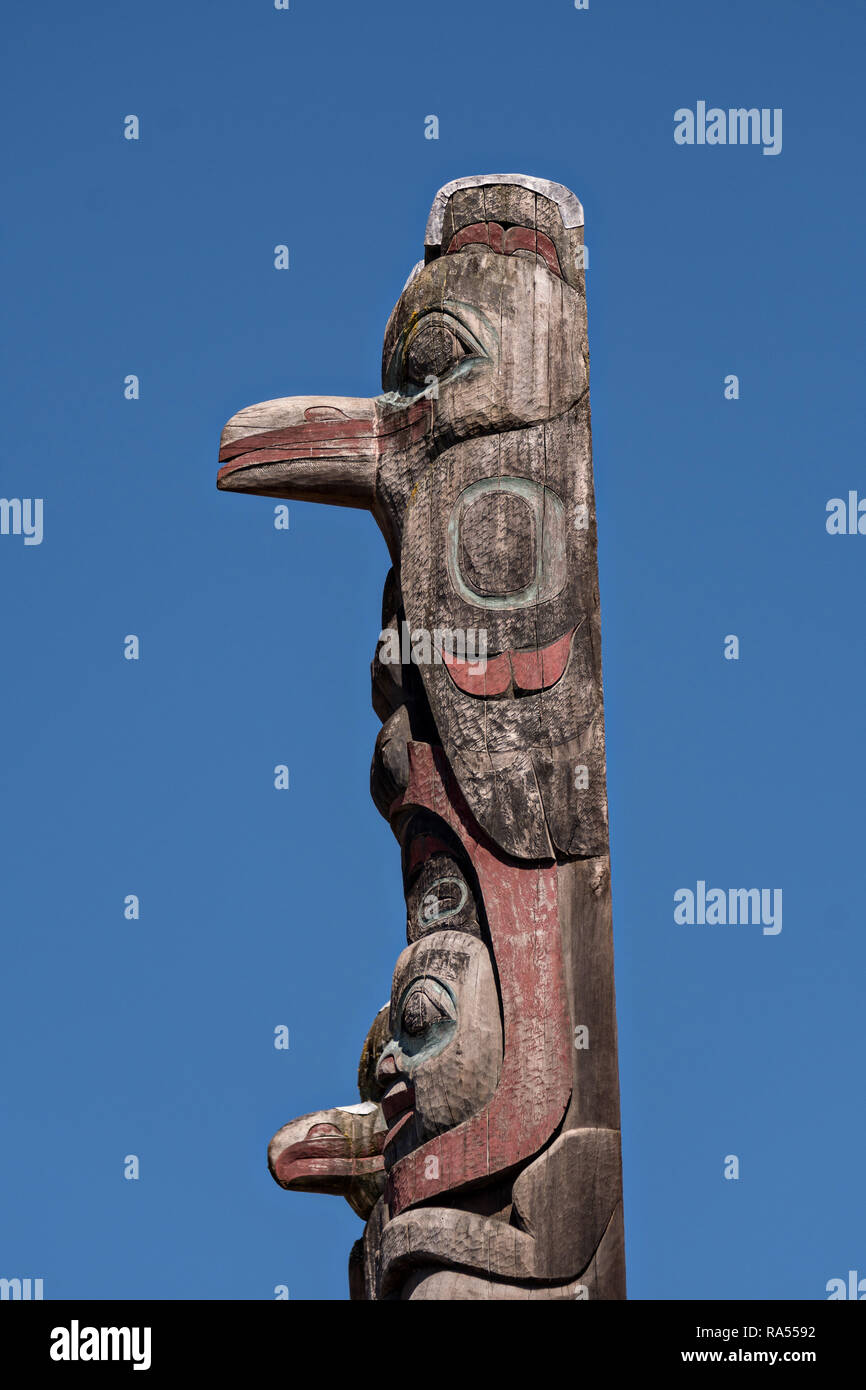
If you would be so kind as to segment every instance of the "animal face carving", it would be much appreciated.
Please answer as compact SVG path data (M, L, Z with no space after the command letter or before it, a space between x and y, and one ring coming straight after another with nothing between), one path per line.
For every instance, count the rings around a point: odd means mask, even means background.
M390 1040L387 1007L379 1010L367 1035L360 1059L358 1081L361 1102L327 1109L302 1116L283 1126L272 1138L268 1151L268 1165L276 1183L289 1190L342 1195L357 1214L366 1220L382 1195L384 1183L383 1148L387 1127L381 1106L382 1089L376 1079L376 1069L383 1050Z
M390 1017L391 1040L378 1060L377 1079L383 1092L381 1105L388 1131L383 1145L386 1170L399 1158L477 1114L495 1093L501 1069L502 1037L498 995L488 948L482 941L461 932L445 930L427 934L403 951L394 972Z
M447 186L434 205L427 231L424 263L416 266L386 326L383 353L383 396L371 399L290 397L245 409L230 420L223 434L219 487L370 509L391 551L399 600L395 614L413 632L483 634L484 659L480 666L434 643L418 668L425 710L477 821L505 851L522 859L603 853L607 836L584 286L581 205L561 186L511 176L491 176ZM395 724L389 732L389 792L376 802L387 813L397 768L406 766Z
M582 300L579 292L552 275L546 264L501 256L486 247L471 246L437 260L419 270L401 295L386 328L383 356L383 388L396 406L427 392L436 403L431 428L433 448L441 449L475 434L524 427L559 414L579 400L587 388L587 366L581 330ZM540 369L541 357L552 362L558 380L551 391L551 376Z

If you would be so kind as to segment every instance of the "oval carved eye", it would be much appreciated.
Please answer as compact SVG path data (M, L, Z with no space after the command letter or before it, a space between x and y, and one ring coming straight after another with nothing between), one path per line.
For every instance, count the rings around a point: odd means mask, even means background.
M455 331L444 323L434 321L420 326L412 336L406 348L403 365L404 383L418 391L423 390L430 377L441 377L469 353Z
M456 1009L453 1001L447 990L436 981L430 978L425 978L414 983L409 990L403 1003L400 1024L402 1030L411 1037L416 1038L438 1023L449 1021L456 1022Z
M468 898L468 890L465 883L453 877L448 876L437 880L432 884L422 899L418 910L417 919L420 926L427 926L455 915L462 909Z

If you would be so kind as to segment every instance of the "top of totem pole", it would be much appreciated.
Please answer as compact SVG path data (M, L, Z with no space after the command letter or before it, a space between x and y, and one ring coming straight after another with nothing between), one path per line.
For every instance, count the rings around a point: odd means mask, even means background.
M582 205L571 191L559 183L521 174L490 174L461 177L443 185L434 198L426 226L424 261L414 268L407 283L411 283L420 268L468 244L481 242L504 254L537 252L547 260L551 270L576 288L582 289L584 215Z
M445 209L450 198L459 191L495 186L508 185L522 188L545 197L558 206L564 227L570 229L584 226L584 214L582 205L575 195L563 185L555 182L526 175L510 173L469 176L462 177L451 181L439 189L434 199L428 218L425 235L425 249L437 255L441 244Z

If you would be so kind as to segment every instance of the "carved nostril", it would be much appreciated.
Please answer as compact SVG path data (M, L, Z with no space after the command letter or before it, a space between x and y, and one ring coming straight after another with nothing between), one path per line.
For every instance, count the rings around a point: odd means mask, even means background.
M393 1055L389 1053L381 1056L377 1069L377 1079L382 1083L386 1080L397 1076L397 1068L395 1059Z
M345 412L334 406L323 405L308 407L304 412L304 418L308 421L317 421L333 419L347 419Z

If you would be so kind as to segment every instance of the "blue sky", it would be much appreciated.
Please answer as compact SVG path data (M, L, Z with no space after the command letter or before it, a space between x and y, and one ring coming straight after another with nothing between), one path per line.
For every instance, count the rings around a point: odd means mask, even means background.
M0 1276L43 1277L46 1297L269 1299L282 1283L294 1298L345 1299L346 1259L362 1225L341 1199L281 1193L264 1165L268 1137L294 1115L354 1099L357 1056L404 939L398 849L367 793L375 730L368 688L387 554L371 517L293 503L289 532L275 532L270 502L215 492L220 426L241 406L284 394L376 394L384 322L422 245L428 205L440 184L468 173L516 171L564 182L585 204L630 1295L635 1298L823 1298L828 1279L866 1268L862 1089L865 536L828 536L826 502L866 486L863 464L862 5L781 0L543 3L308 0L133 6L47 2L7 17L6 292L4 498L44 498L43 544L0 535L4 660L2 686L2 1014L6 1036L0 1164ZM675 924L673 892L697 884L783 888L783 930ZM783 150L676 145L673 112L697 104L783 109ZM290 791L273 790L274 764L290 766ZM275 244L290 246L291 270L273 269ZM140 1156L140 1180L123 1180L125 1155ZM122 659L128 633L140 636L140 661ZM124 920L124 897L140 896L140 921ZM723 659L725 635L739 635L740 660ZM271 1045L277 1024L291 1029L288 1053ZM723 1179L725 1155L740 1157L740 1180ZM140 116L140 140L122 138L127 114ZM127 374L140 376L140 400L123 399ZM739 375L740 399L724 400L727 374ZM439 116L439 140L424 139L426 115Z

